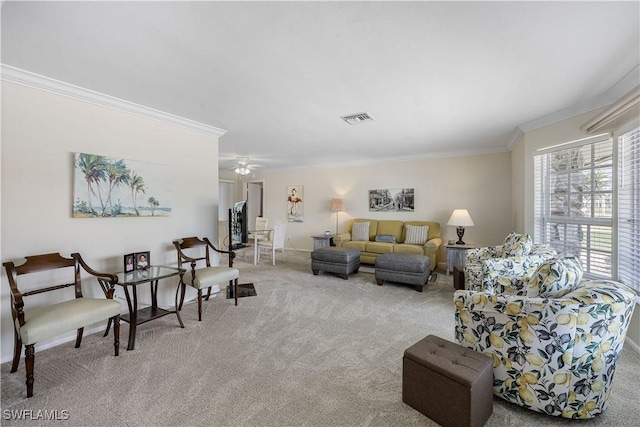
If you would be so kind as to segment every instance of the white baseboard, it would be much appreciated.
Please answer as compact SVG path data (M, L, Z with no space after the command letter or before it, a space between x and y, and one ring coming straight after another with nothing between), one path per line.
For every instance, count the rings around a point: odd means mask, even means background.
M628 337L626 337L625 342L625 344L633 349L636 353L640 354L640 346Z

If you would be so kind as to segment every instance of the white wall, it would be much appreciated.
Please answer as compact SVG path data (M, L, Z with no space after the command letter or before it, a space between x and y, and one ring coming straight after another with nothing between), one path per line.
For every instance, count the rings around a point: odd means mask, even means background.
M346 212L339 212L339 232L345 232L349 219L359 217L379 219L418 220L436 221L441 224L443 240L457 239L455 227L445 226L453 210L457 208L467 208L476 226L465 229L465 240L483 245L499 244L512 228L511 219L510 152L451 158L442 158L338 168L290 170L260 174L256 173L256 179L264 179L265 205L265 215L271 222L275 220L287 221L287 185L304 186L304 221L300 223L289 223L287 230L287 247L309 250L314 246L310 236L326 230L335 231L337 214L329 211L331 198L344 198ZM387 212L381 213L368 211L368 190L382 188L408 188L415 190L415 211L411 213ZM439 256L439 263L445 263L444 248Z
M196 235L217 238L218 192L218 137L154 120L4 81L2 85L2 100L1 253L2 261L22 262L24 256L58 251L66 256L78 250L91 266L99 270L114 272L122 269L122 256L126 253L149 250L153 264L176 265L176 254L171 242L177 238ZM172 212L170 217L75 219L71 217L73 193L73 152L84 152L167 165L174 184L172 191ZM11 360L13 338L8 285L3 268L0 305L2 361ZM161 281L160 304L172 305L175 281ZM28 297L25 303L42 304L49 296ZM50 342L40 344L40 348L50 346ZM62 339L70 339L76 334L69 334ZM143 301L149 297L144 291ZM85 296L93 294L88 289ZM126 335L121 341L126 343Z

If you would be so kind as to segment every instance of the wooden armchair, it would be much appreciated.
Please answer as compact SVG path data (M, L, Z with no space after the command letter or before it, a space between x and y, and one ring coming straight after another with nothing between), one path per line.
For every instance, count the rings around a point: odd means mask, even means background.
M187 237L173 242L177 252L179 268L187 268L181 286L181 295L179 304L177 309L181 310L183 303L187 284L198 291L198 318L201 322L202 314L202 293L203 289L207 289L207 294L205 298L208 301L210 297L212 286L228 282L229 286L233 286L233 292L235 300L235 304L237 307L239 270L232 267L235 254L232 250L226 251L218 249L210 242L208 238L199 239L198 237ZM211 266L210 259L210 250L223 254L229 254L229 259L228 266ZM190 265L190 270L182 263ZM200 251L197 255L195 251Z
M11 372L17 372L23 344L25 348L25 354L27 397L33 396L35 351L34 347L35 343L77 329L76 348L80 347L84 326L109 319L114 320L114 340L115 356L119 356L120 302L113 300L114 287L118 280L116 275L98 272L90 268L84 261L79 253L73 253L71 258L66 258L57 253L51 253L42 255L28 256L23 264L15 266L13 262L3 262L11 291L11 308L14 326L14 354ZM80 267L93 276L109 279L111 285L106 298L83 298L82 292ZM66 288L73 286L76 298L53 304L35 307L26 307L24 301L25 297ZM49 284L53 281L59 283L61 274L55 274L50 270L65 269L71 274L72 282L48 286L31 284L35 281L40 284L45 281ZM31 273L33 280L28 280L30 290L25 292L19 290L17 277ZM46 278L43 273L48 271Z

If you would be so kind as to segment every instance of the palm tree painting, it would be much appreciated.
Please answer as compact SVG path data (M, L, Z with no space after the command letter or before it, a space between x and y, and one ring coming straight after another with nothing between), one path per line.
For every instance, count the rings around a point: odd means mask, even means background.
M138 217L165 217L171 214L171 179L167 166L139 161L129 160L85 153L75 153L74 166L74 194L72 214L74 218Z

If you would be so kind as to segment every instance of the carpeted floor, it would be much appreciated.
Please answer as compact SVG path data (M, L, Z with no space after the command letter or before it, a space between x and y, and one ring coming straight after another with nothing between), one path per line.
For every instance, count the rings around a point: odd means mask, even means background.
M309 253L289 251L283 256L279 254L276 267L266 260L256 267L240 258L241 282L254 284L257 295L240 299L238 308L222 293L204 305L203 321L198 323L196 304L186 304L181 313L186 327L181 329L173 315L139 326L135 351L125 351L129 324L121 324L122 354L113 358L112 339L96 334L86 336L81 349L74 349L72 342L36 353L35 396L27 400L23 360L17 373L9 374L10 363L1 365L3 425L132 426L430 426L437 425L401 401L403 350L430 333L451 340L453 332L452 287L450 276L440 274L419 293L410 286L386 283L377 287L372 273L363 271L346 281L329 274L311 275ZM578 422L544 416L494 398L494 411L487 426L529 426L554 425L609 426L638 425L640 355L626 347L618 364L608 411L594 420ZM10 412L23 410L57 412L64 421L10 420Z

